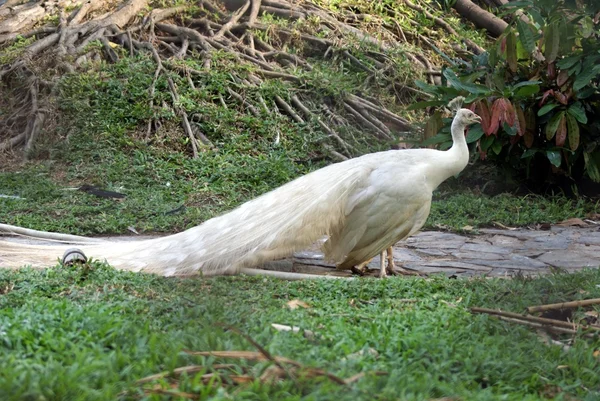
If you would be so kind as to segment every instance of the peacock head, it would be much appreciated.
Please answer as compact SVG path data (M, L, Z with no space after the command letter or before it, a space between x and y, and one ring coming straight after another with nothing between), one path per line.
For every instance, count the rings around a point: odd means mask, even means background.
M452 111L456 113L453 122L453 126L455 124L464 128L472 124L481 122L481 118L477 114L472 111L468 109L461 108L465 98L460 95L452 100L448 104L448 108Z
M455 121L459 124L464 127L477 123L481 123L481 117L472 111L468 109L461 108L456 112Z

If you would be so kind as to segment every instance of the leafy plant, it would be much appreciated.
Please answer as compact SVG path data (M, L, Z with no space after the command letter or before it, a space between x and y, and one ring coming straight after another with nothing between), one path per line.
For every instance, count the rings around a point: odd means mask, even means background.
M600 26L596 16L600 9L600 3L590 0L578 2L578 9L565 1L528 0L508 3L506 10L512 12L517 7L523 11L523 17L515 19L488 52L474 57L471 62L443 70L443 81L441 87L418 82L420 88L434 96L434 100L415 104L412 109L443 105L456 96L465 96L468 106L482 117L482 124L470 130L466 142L474 144L482 159L488 158L529 174L531 169L551 165L551 171L577 178L585 171L592 180L600 182L600 100ZM426 143L440 143L442 147L449 145L451 139L447 122L436 111L425 128Z

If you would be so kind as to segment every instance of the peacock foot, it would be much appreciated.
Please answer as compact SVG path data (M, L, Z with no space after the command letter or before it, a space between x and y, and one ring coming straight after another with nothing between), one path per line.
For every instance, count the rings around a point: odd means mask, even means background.
M396 275L417 276L427 276L427 274L416 271L404 269L404 268L397 266L395 268L391 268L389 267L385 270L387 270L387 274L396 276Z
M360 268L361 267L352 266L350 269L353 275L364 276L365 274L365 270Z

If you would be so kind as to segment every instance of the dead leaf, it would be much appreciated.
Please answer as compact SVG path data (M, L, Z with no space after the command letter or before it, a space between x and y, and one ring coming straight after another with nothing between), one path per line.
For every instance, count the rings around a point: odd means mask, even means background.
M310 308L310 307L306 302L296 299L295 299L286 303L289 308L293 310L298 308L299 307L306 308Z
M510 227L503 224L499 222L495 221L491 222L502 229L511 230L516 230L518 229L514 227Z
M280 331L291 331L295 333L301 332L301 328L296 326L281 325L281 324L272 323L271 325L275 330ZM304 337L309 338L314 338L314 334L315 333L310 330L303 330L303 333Z
M582 220L583 219L577 218L572 218L563 221L557 224L557 225L564 226L573 226L586 227L589 225Z
M190 355L205 356L211 356L225 358L243 359L247 360L258 361L266 361L270 360L266 356L259 352L249 351L194 351L184 350L184 352ZM283 357L276 356L272 359L280 363L286 363L295 366L299 367L303 366L299 362Z
M551 230L551 224L547 223L542 223L538 226L540 230L544 230L546 231Z
M600 356L600 349L596 349L593 353L593 355L595 358L599 358Z
M571 367L568 365L559 365L558 364L557 369L567 369Z
M562 393L562 388L556 385L550 384L546 384L539 393L545 398L551 399L556 397L559 395L558 394Z
M593 220L600 220L600 213L593 213L591 212L587 214L586 217Z
M465 231L473 231L474 229L474 227L469 225L465 225L467 226L463 226L461 229Z

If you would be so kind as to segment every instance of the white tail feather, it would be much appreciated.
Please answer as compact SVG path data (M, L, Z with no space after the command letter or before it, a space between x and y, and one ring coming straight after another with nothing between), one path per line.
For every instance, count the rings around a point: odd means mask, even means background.
M360 184L377 164L377 153L360 158L370 162L357 164L355 159L332 165L301 177L251 201L224 215L212 219L178 234L150 240L127 242L107 242L79 247L88 258L106 261L118 269L159 274L167 276L200 273L207 275L237 274L242 268L257 266L267 261L285 257L297 250L304 248L343 224L348 195ZM45 267L56 263L66 249L73 246L56 246L26 245L0 240L0 267L17 268L26 265Z

